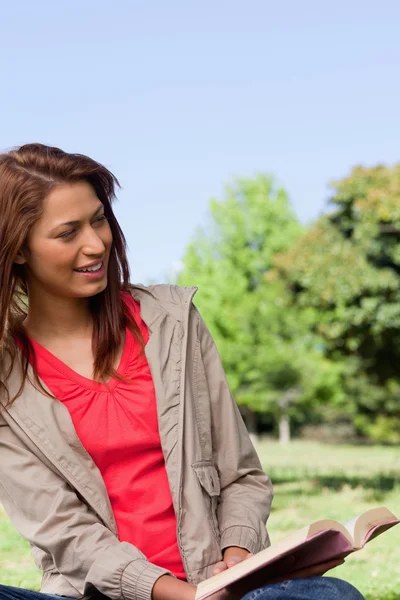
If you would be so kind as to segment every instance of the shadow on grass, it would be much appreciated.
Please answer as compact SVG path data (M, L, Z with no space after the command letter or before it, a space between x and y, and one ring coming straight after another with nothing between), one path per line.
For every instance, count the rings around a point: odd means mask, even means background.
M365 600L400 600L400 590L399 592L393 591L389 591L391 592L384 593L384 595L379 595L379 596L367 594L365 597Z
M280 484L304 481L311 483L313 487L304 491L310 495L317 494L323 488L325 488L337 491L346 486L353 488L361 487L367 490L379 492L388 492L400 485L400 473L377 473L369 475L359 475L337 472L329 474L321 474L313 472L300 471L296 473L292 471L279 470L271 469L269 475L273 484Z

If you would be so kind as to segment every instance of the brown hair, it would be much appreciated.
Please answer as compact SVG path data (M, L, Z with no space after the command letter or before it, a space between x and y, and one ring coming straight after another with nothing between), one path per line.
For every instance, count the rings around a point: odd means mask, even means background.
M111 376L121 379L113 365L125 328L129 327L136 339L143 345L143 341L138 327L121 297L120 290L129 290L129 268L126 255L126 241L110 205L115 198L115 188L119 186L118 180L108 169L85 155L67 153L57 148L36 143L24 145L16 149L0 155L0 361L3 368L7 354L9 367L3 371L0 387L0 395L6 394L6 405L10 405L21 393L28 375L29 362L32 358L34 378L33 384L45 392L37 374L34 351L22 324L26 316L29 302L24 267L14 262L27 237L29 230L42 214L44 199L56 185L84 180L91 184L103 206L112 232L113 240L108 267L108 284L105 290L89 300L94 324L93 331L94 377L101 380ZM11 399L6 383L18 356L22 362L22 381L17 394ZM19 354L16 339L22 346L23 352Z

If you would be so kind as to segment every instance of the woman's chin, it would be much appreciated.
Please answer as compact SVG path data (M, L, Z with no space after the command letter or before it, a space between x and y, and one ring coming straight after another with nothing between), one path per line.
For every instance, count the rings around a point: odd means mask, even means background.
M83 286L78 290L74 290L76 294L70 294L78 298L89 298L97 295L103 292L107 287L108 283L106 277L105 280L94 283L94 282L89 285Z

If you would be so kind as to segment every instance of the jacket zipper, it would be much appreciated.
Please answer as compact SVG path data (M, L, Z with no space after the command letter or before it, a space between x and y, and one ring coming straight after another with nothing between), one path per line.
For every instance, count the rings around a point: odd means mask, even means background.
M180 425L178 437L178 442L180 451L178 457L178 512L177 535L177 539L184 567L188 582L192 584L192 579L183 548L181 538L182 497L183 486L182 485L183 478L182 467L183 445L184 426L185 388L186 368L187 350L189 331L189 326L190 308L193 298L196 293L198 288L191 288L191 292L186 301L184 320L184 336L182 342L182 356L181 371L180 394L180 402L179 421Z

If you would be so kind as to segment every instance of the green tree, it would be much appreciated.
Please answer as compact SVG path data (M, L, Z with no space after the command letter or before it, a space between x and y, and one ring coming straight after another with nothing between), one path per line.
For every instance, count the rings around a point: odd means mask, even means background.
M317 336L310 334L309 322L313 320L309 310L297 307L285 298L281 282L266 278L273 264L273 257L294 245L302 229L291 208L285 190L276 186L272 178L261 175L253 179L239 179L227 188L222 201L212 200L210 204L210 221L207 227L200 230L188 247L183 259L183 270L178 281L184 285L199 285L196 301L216 341L234 397L239 404L259 413L267 413L278 423L282 440L290 439L289 417L298 422L311 412L317 396L322 397L333 393L332 375L328 376L329 363L324 356Z
M299 238L293 247L275 257L274 262L280 278L291 292L294 300L299 307L313 307L316 317L315 330L324 337L326 356L342 362L345 394L344 408L360 432L380 441L400 442L400 286L400 164L394 167L354 168L348 177L332 184L334 192L330 204L332 210Z

